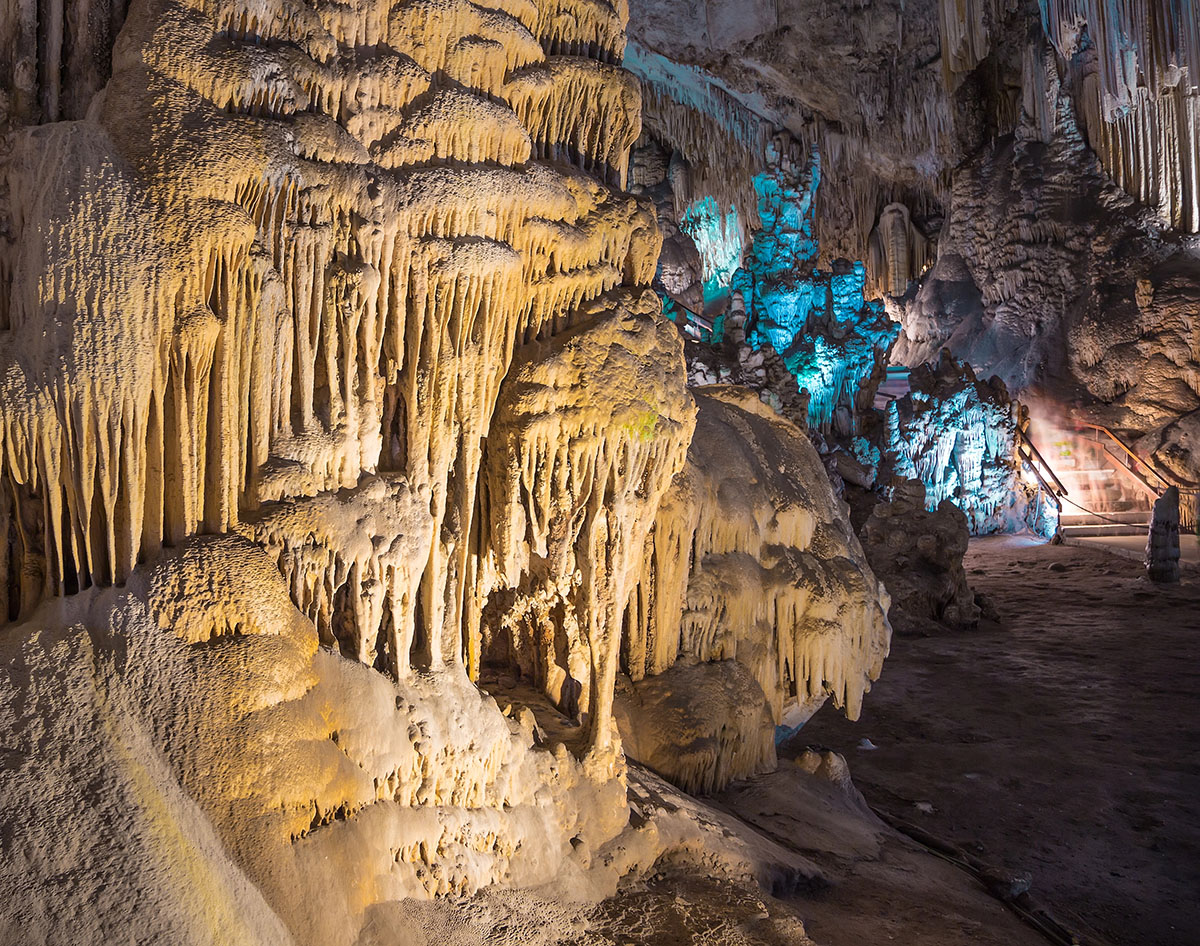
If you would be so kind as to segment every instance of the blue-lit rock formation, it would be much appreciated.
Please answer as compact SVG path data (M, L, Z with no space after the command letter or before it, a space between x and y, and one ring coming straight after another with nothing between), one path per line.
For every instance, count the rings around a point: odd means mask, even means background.
M910 375L911 393L889 404L886 420L887 449L895 474L924 484L926 508L932 511L948 499L965 512L971 534L978 535L1021 531L1027 528L1049 535L1054 533L1058 519L1054 510L1034 488L1023 484L1015 457L1020 407L1010 399L1003 382L996 378L979 382L970 366L957 362L945 351L937 363L915 368Z
M778 142L768 153L768 170L754 178L761 229L755 232L744 262L732 280L732 289L741 293L747 312L747 340L755 349L769 346L781 355L801 390L809 394L808 421L811 426L849 436L856 432L859 412L870 407L873 391L886 366L888 355L901 327L889 319L881 302L864 298L865 270L862 262L835 261L832 273L816 269L819 249L814 233L814 198L820 182L820 161L815 151L806 164L798 162L796 150Z
M688 205L679 223L679 229L693 241L699 253L702 265L703 291L705 308L722 304L727 298L731 281L740 267L745 246L743 227L736 206L724 212L715 197L707 196Z

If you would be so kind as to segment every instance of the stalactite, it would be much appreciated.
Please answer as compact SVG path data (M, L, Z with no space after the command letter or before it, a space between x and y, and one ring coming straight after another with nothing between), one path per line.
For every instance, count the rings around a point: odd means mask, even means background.
M1200 232L1200 16L1191 0L1161 4L1124 0L1040 0L1042 30L1063 64L1041 62L1036 43L1027 46L1023 66L1023 108L1045 142L1054 130L1060 68L1071 88L1077 111L1088 141L1114 180L1129 194L1158 213L1165 224L1190 233ZM944 0L940 6L944 72L948 89L979 64L989 51L992 31L1000 29L1003 15L1016 8L1010 0Z
M1083 130L1110 175L1131 196L1156 211L1165 224L1190 233L1200 232L1200 19L1192 4L1186 2L1162 6L1132 3L1097 4L1087 0L1042 2L1043 25L1048 39L1066 64L1067 76Z
M537 16L534 32L543 45L548 56L581 56L609 63L619 63L625 51L625 24L628 19L628 0L536 0Z
M888 649L890 630L879 602L879 588L854 537L834 520L834 499L816 453L801 431L772 412L750 390L715 386L694 391L700 410L687 468L660 506L642 570L646 604L630 627L624 655L625 668L633 680L664 672L683 655L702 661L737 659L750 670L766 697L775 723L797 724L829 696L854 719Z
M637 298L617 298L573 330L525 350L506 384L488 442L487 576L481 591L486 594L517 597L490 636L504 635L508 649L548 696L569 713L586 715L595 745L608 745L623 618L641 574L642 552L661 497L682 465L695 421L677 333L658 313L658 299L649 293Z
M949 86L955 77L969 73L985 58L990 49L989 16L995 0L941 0L939 7L942 47L942 67Z
M1144 205L1154 209L1166 224L1189 233L1200 233L1200 88L1185 89L1178 86L1162 90L1156 97L1144 88L1137 89L1132 109L1108 121L1090 121L1086 127L1088 138L1109 172L1124 190Z

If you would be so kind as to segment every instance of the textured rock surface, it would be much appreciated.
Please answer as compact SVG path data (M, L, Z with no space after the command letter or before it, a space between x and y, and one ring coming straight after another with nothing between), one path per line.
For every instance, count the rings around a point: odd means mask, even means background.
M1031 530L1052 535L1057 522L1056 510L1040 492L1023 482L1015 445L1021 416L1020 406L1010 399L1005 385L996 376L980 382L969 364L959 363L944 349L937 361L912 370L909 376L911 392L889 404L886 419L887 452L892 472L901 477L922 482L927 506L931 511L948 499L964 512L972 535Z
M662 238L654 206L621 190L640 125L639 84L622 68L624 5L580 2L229 5L221 0L135 0L108 60L80 72L53 65L54 16L40 19L36 78L25 60L0 55L4 120L16 125L0 160L0 659L0 714L11 720L0 775L0 810L25 825L0 865L4 923L36 942L341 943L435 937L445 910L401 907L409 899L505 904L527 895L565 904L599 900L664 857L701 862L748 881L812 875L801 858L721 829L696 808L631 799L611 708L620 663L644 679L671 666L685 642L658 642L659 665L636 665L651 619L689 628L688 651L704 662L738 659L731 699L697 725L711 728L727 710L737 735L694 755L679 780L712 785L771 763L770 724L796 702L812 710L830 694L853 714L888 648L884 602L807 443L791 428L716 401L703 451L748 454L727 472L690 453L696 419L678 336L650 292ZM520 675L558 708L537 704L560 736L552 741L528 707L496 702L476 685L486 659ZM726 521L727 491L754 485L779 463L786 470ZM700 553L695 596L687 560L664 559L686 530ZM771 612L734 586L740 574L757 575Z
M617 719L626 755L693 793L707 793L724 788L732 780L771 771L776 763L773 719L761 687L744 664L735 659L696 663L678 662L661 674L619 684L616 697Z
M868 562L891 596L890 621L897 632L919 630L931 622L956 627L972 627L979 621L980 610L969 587L963 565L969 537L966 515L953 503L943 499L933 511L926 509L925 487L919 481L907 480L894 482L889 490L890 498L875 504L859 533Z
M695 390L700 411L685 473L665 497L647 547L643 578L631 617L623 667L634 681L665 671L683 655L702 661L736 659L750 670L767 699L773 722L794 724L812 714L829 696L853 718L887 654L891 632L885 617L886 595L873 575L811 444L802 431L760 402L753 392L727 385Z
M504 385L488 442L484 586L493 597L496 620L487 643L497 659L506 658L569 715L586 714L598 744L607 745L623 621L641 574L643 549L664 493L683 466L694 427L695 409L686 388L680 337L669 323L654 315L658 299L649 293L635 302L522 351Z
M3 701L12 756L0 779L0 809L31 813L3 871L7 921L36 942L71 943L114 937L139 942L351 943L370 904L410 896L471 892L489 883L539 884L576 871L572 835L598 851L626 825L624 788L611 754L604 772L590 771L564 751L531 751L532 732L509 720L454 667L398 685L379 673L318 648L314 627L291 605L286 584L265 554L237 537L195 539L144 575L134 575L126 592L90 593L41 611L35 621L4 633ZM583 823L608 826L593 835Z

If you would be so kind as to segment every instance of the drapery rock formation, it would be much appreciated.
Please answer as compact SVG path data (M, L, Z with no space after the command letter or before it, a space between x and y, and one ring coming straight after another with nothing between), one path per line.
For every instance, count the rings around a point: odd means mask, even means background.
M973 536L1030 529L1052 535L1057 524L1057 509L1046 505L1050 500L1022 482L1016 443L1020 410L999 378L979 381L969 364L958 363L945 349L937 361L914 369L909 376L911 392L889 404L886 417L887 453L892 471L901 478L920 481L924 488L926 507L932 512L948 499L963 511Z
M505 382L488 444L485 557L485 583L503 616L489 641L569 715L587 714L598 745L607 745L623 624L642 570L642 552L664 494L683 465L694 426L694 408L686 387L680 338L668 322L654 316L658 299L648 293L629 305L526 349Z
M49 127L19 136L8 168L13 240L7 245L5 468L15 490L6 500L22 524L8 568L22 577L8 611L21 615L47 594L125 578L142 553L198 530L224 531L260 502L355 486L362 472L401 471L414 492L428 489L433 521L428 548L410 550L422 583L394 617L399 638L412 638L417 596L437 637L421 645L438 664L460 649L467 544L483 437L504 371L518 342L561 328L577 306L622 282L648 283L657 253L657 232L648 209L573 170L526 162L534 150L557 158L560 141L571 140L576 162L605 176L619 172L637 130L637 92L615 66L567 54L548 63L533 33L564 42L562 22L530 5L490 17L466 1L446 7L404 6L388 17L298 11L260 23L216 7L150 6L122 34L116 75L94 108L100 123ZM579 26L607 57L621 24ZM570 127L556 123L578 93L596 100ZM396 51L356 62L361 43L385 43ZM524 146L505 145L498 128L518 128ZM468 170L428 163L434 157L470 163ZM33 188L33 179L61 180L60 188ZM513 105L500 122L494 97ZM497 39L477 43L484 21ZM163 279L138 278L147 265ZM173 104L161 115L155 95Z

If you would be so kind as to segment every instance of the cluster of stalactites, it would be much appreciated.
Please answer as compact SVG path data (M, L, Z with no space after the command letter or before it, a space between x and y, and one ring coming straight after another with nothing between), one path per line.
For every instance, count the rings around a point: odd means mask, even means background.
M1187 0L1176 3L1100 2L1093 0L1042 0L1043 27L1052 46L1065 61L1078 112L1089 142L1116 183L1142 204L1155 210L1165 223L1186 232L1200 232L1200 9Z
M1156 100L1166 89L1195 90L1200 84L1200 11L1192 0L1169 2L1145 2L1141 0L1039 0L1044 31L1060 55L1069 59L1079 51L1084 34L1096 51L1099 95L1103 118L1110 121L1144 104L1143 91Z
M662 673L683 656L702 661L737 659L749 669L761 687L776 723L784 722L792 706L809 713L828 696L854 719L887 651L890 631L880 605L880 590L852 536L843 535L834 519L834 501L816 455L800 430L759 403L752 391L734 388L695 390L700 412L686 471L663 499L645 553L641 584L631 605L622 655L623 667L634 681ZM733 457L709 456L712 444L735 435L750 445ZM776 469L762 466L763 456L773 456Z
M1114 180L1129 194L1145 206L1153 208L1164 223L1188 233L1200 232L1200 90L1177 87L1165 89L1156 97L1144 88L1137 90L1135 107L1110 121L1085 118L1085 129L1089 142Z
M927 181L924 186L910 187L884 180L870 171L871 161L867 138L861 133L851 134L818 120L805 133L821 157L821 185L815 196L815 234L820 248L819 263L828 267L837 259L863 259L867 264L868 287L872 294L883 294L890 282L888 264L871 252L874 234L880 227L882 211L900 202L910 211L910 222L940 215L949 200L944 178ZM896 109L903 116L902 133L905 141L927 141L932 154L942 148L952 135L952 119L945 97L932 88L934 76L927 70L917 75L912 85L897 91L903 100ZM910 238L909 266L913 279L923 271L924 262L934 258L933 247L919 243L927 239L914 224Z
M0 7L0 134L10 127L83 118L93 96L102 88L109 75L111 49L126 15L126 0L56 0L50 3L9 2Z
M1023 109L1045 141L1055 130L1060 69L1072 93L1076 110L1088 141L1114 180L1140 203L1156 211L1164 223L1187 232L1200 232L1200 9L1190 0L1166 3L1125 0L1039 0L1043 33L1062 63L1043 61L1040 40L1027 45L1023 67ZM974 69L988 54L1002 18L1016 8L1010 0L945 0L941 3L942 59L948 88L954 88L959 78Z
M643 123L648 134L684 159L673 163L671 179L677 220L682 221L700 201L712 201L717 218L734 217L740 230L753 231L762 226L754 182L781 153L802 167L814 152L819 156L822 186L816 193L814 231L820 247L819 261L826 266L837 258L866 259L868 286L873 295L895 291L890 269L894 260L871 250L879 241L881 210L901 200L925 217L943 202L940 193L914 192L887 183L870 171L871 163L863 131L831 124L815 113L799 132L783 133L697 70L686 70L632 44L627 65L642 81ZM906 141L928 141L933 152L952 137L952 117L945 100L927 71L922 71L908 85L896 91L895 111L902 115L901 132ZM925 236L910 222L905 266L911 279L920 276L932 254ZM744 245L747 233L738 232Z
M679 66L632 43L626 64L641 81L643 123L649 135L683 157L683 164L673 169L672 182L677 220L682 218L690 204L707 197L713 198L724 213L735 208L747 226L758 226L753 179L763 169L766 150L772 136L771 124L708 79L702 72Z
M642 573L642 552L662 496L682 468L694 426L694 408L687 392L680 337L660 313L656 295L618 295L575 329L529 348L506 380L487 445L486 515L481 523L485 564L480 593L507 604L499 625L487 628L489 650L507 653L509 661L566 713L587 717L593 745L607 745L624 614Z
M23 140L6 183L20 237L0 250L0 329L7 330L0 454L5 489L0 501L5 598L3 616L24 616L42 597L123 580L143 557L195 531L226 532L258 504L354 486L364 474L395 470L429 493L428 513L469 531L479 450L502 376L517 344L564 329L579 306L624 283L646 285L653 276L659 238L653 210L581 173L529 162L534 143L619 177L638 129L637 83L609 63L620 52L620 10L602 2L506 3L497 10L458 0L370 8L353 17L342 6L153 0L153 11L129 29L114 85L121 100L99 112L104 125L56 126L45 141ZM442 552L415 551L430 560L423 590L428 623L448 607L453 630L431 648L455 655L466 543L454 537ZM320 582L288 574L318 624L350 576L367 583L385 568L335 564ZM344 648L369 658L385 622L374 611L354 618ZM121 139L136 168L154 182L145 204L130 171L102 156L106 133ZM89 198L62 206L59 191L29 186L34 177L56 175ZM543 57L542 42L588 51L605 61ZM62 377L43 384L35 368L45 356ZM510 92L529 125L503 103ZM182 122L212 131L195 136Z
M954 88L960 78L974 70L989 54L992 44L992 32L1000 26L1000 17L1018 8L1018 0L939 0L939 22L941 35L943 75L948 88Z

